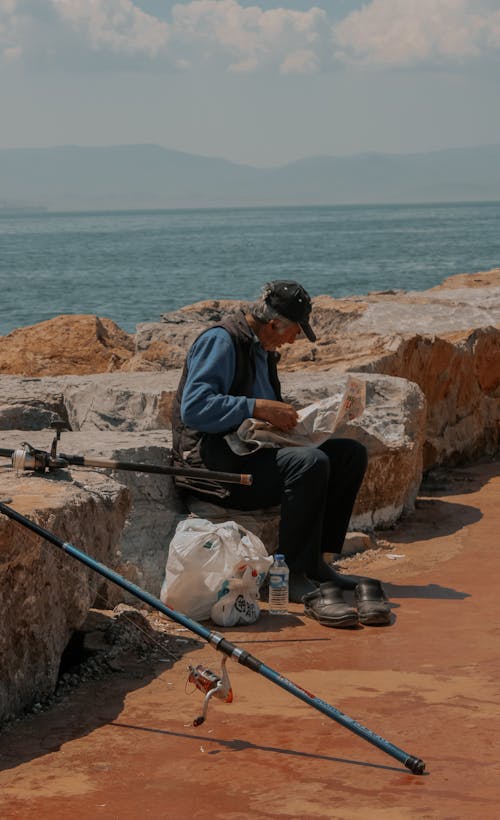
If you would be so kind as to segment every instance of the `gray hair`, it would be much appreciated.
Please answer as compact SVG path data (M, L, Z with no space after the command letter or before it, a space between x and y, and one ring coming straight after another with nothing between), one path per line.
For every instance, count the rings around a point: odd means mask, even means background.
M264 293L258 300L250 304L248 310L252 317L256 320L264 324L265 324L272 320L278 320L280 324L280 329L284 330L284 329L296 323L280 314L266 302L265 295Z

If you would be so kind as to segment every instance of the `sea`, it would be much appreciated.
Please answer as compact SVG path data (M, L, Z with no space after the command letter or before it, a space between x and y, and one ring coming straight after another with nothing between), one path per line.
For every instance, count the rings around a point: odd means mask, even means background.
M264 283L274 279L295 279L301 282L312 296L325 294L336 297L391 290L423 290L434 286L450 275L500 267L500 202L438 204L228 208L183 210L66 212L0 210L0 335L63 314L92 314L113 319L124 331L135 332L138 323L159 321L162 314L205 299L255 299Z

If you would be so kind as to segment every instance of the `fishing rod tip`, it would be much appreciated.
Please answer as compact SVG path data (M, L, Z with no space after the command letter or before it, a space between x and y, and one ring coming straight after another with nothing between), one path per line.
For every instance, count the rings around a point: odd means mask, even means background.
M425 765L424 761L416 757L410 756L404 763L405 767L409 769L413 774L420 775L424 774L425 770Z

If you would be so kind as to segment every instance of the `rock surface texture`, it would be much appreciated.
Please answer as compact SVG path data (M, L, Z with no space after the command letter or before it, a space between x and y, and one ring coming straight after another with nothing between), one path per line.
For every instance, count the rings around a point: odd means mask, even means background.
M0 338L0 373L36 376L43 375L58 375L68 373L82 374L107 372L119 369L131 358L134 350L133 336L124 332L112 320L95 316L84 316L63 315L36 325L15 330L6 336Z
M12 376L0 376L0 430L18 429L37 430L48 428L58 417L66 422L72 430L89 432L102 430L119 431L135 431L165 429L170 428L171 408L179 377L179 371L170 371L163 373L113 373L90 376L67 375L58 377L32 378Z
M2 602L2 617L0 623L0 655L2 659L0 694L0 722L52 694L57 681L62 654L72 633L83 623L93 603L102 580L97 574L5 516L0 516L0 598ZM11 497L13 508L104 563L114 563L118 542L122 532L128 505L128 494L126 489L108 477L82 469L73 482L70 476L28 478L27 474L19 477L13 472L0 467L0 498Z
M163 579L169 543L179 521L190 513L175 489L170 475L106 469L105 473L125 492L129 500L127 513L115 543L119 550L113 557L113 567L119 574L157 596ZM58 452L73 455L84 455L89 459L105 459L167 467L170 463L170 450L171 436L169 431L135 432L110 432L106 430L87 432L63 432ZM0 431L0 448L18 449L27 436L32 447L48 451L54 434L52 430L30 431L28 437L23 430ZM54 478L74 482L75 492L81 480L82 467L72 467L49 474ZM3 481L12 474L8 460L0 459L0 492L3 496L8 490ZM128 599L125 593L110 583L107 588L107 600L113 604ZM22 485L35 487L47 480L37 474L25 472ZM103 476L103 468L84 468L83 473L99 481ZM0 576L0 591L3 582Z

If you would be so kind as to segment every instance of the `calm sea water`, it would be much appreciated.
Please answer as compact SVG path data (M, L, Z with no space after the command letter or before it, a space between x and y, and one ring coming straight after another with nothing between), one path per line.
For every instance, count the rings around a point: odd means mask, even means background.
M500 266L500 202L433 205L305 207L124 212L51 213L0 215L0 334L65 313L89 313L112 318L125 330L133 332L138 322L159 320L160 314L208 298L253 299L267 280L290 277L302 282L311 295L328 294L336 297L389 289L422 290L440 283L446 276Z

